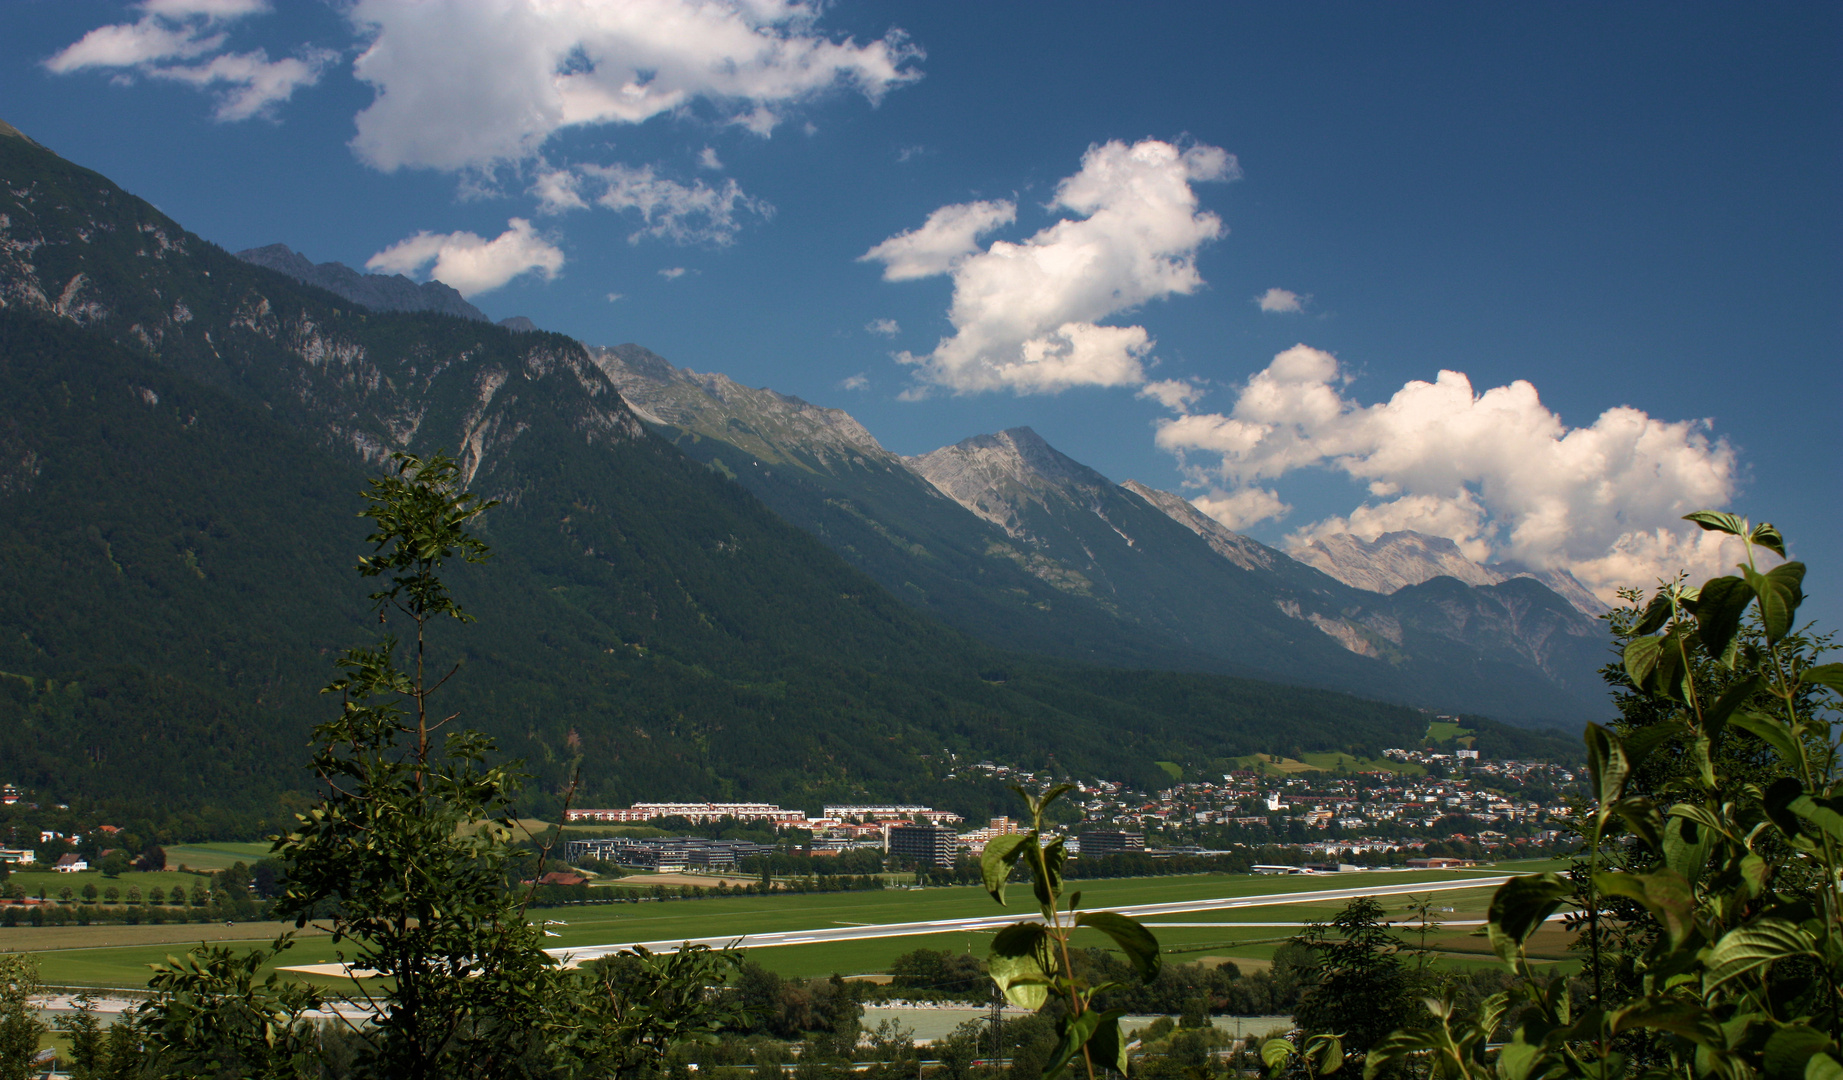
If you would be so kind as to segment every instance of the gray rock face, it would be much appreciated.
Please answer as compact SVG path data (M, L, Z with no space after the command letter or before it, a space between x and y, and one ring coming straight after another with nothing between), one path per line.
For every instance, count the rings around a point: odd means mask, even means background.
M798 463L802 467L830 471L843 462L886 464L893 467L900 463L857 421L843 410L818 407L797 397L766 389L746 387L721 374L707 374L679 368L639 345L589 348L590 357L643 419L693 435L730 443L764 464Z
M536 332L541 329L533 320L525 316L513 316L498 321L497 325L517 333Z
M1173 519L1199 535L1220 555L1246 570L1273 570L1275 563L1274 550L1232 530L1200 511L1191 503L1178 494L1151 488L1135 480L1128 480L1121 486L1138 495Z
M1336 534L1319 538L1288 552L1292 557L1354 587L1387 595L1443 576L1476 586L1494 585L1516 578L1530 578L1542 583L1583 613L1597 618L1607 607L1566 570L1537 571L1512 563L1482 565L1465 557L1450 539L1397 530L1367 542L1350 534Z
M489 321L484 313L464 299L458 291L439 281L416 283L402 275L363 274L339 262L316 264L283 244L278 243L235 253L240 260L285 274L300 281L326 289L348 300L379 311L436 312L479 321Z

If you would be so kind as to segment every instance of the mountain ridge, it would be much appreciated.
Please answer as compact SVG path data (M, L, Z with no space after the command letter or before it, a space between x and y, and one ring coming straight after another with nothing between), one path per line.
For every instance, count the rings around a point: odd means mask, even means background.
M315 263L281 242L234 253L238 259L282 273L297 280L326 289L349 300L379 311L430 311L484 322L492 321L451 286L436 280L418 284L403 275L364 274L340 262Z
M1288 551L1290 556L1356 588L1386 594L1445 575L1471 585L1494 585L1518 578L1536 580L1562 597L1585 615L1594 619L1605 613L1608 606L1565 570L1536 571L1515 563L1481 564L1466 557L1452 540L1408 530L1385 532L1369 542L1346 532L1317 537Z

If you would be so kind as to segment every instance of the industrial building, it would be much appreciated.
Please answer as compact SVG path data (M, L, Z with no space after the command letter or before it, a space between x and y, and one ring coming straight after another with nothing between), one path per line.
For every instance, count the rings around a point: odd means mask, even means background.
M953 829L937 825L893 825L888 828L886 852L891 855L947 868L953 867L959 846L959 838Z
M678 872L695 869L732 868L742 858L773 853L773 846L738 840L714 840L695 837L637 839L629 836L603 839L569 840L566 844L566 860L572 863L588 860L613 862L625 867L663 872Z
M1132 852L1143 853L1146 849L1144 833L1115 830L1082 831L1079 835L1079 852L1084 857L1115 855Z

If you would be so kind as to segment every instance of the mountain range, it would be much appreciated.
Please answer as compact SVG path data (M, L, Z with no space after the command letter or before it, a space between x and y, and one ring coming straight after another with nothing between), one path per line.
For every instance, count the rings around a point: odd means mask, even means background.
M1386 591L1312 565L1226 529L1180 496L1131 481L1120 485L1057 451L1027 427L979 437L908 459L892 454L850 415L768 390L747 388L722 375L683 371L640 346L589 349L641 418L686 453L739 482L786 519L810 532L898 596L986 640L1092 662L1220 672L1327 686L1438 708L1571 725L1600 707L1604 633L1596 622L1543 582L1468 564L1471 581L1459 581L1431 562L1414 582L1394 581ZM1395 558L1396 574L1407 574L1405 557ZM1573 591L1598 604L1577 582Z
M448 703L534 771L534 809L552 809L577 764L589 803L672 797L815 800L917 798L966 809L987 796L944 778L968 754L1154 784L1168 761L1203 774L1247 753L1415 744L1427 728L1422 702L1455 711L1542 691L1553 708L1520 714L1572 721L1588 698L1569 679L1566 629L1532 646L1531 628L1571 610L1533 580L1449 589L1444 578L1380 597L1254 545L1270 579L1230 562L1192 525L1016 431L909 463L890 454L846 414L677 369L635 346L592 350L564 336L435 310L392 311L228 254L107 181L0 124L0 627L0 755L18 783L66 798L136 802L212 820L297 804L310 784L298 765L337 651L380 632L351 566L363 534L357 494L396 451L454 451L472 488L502 502L480 525L497 554L489 567L458 570L455 589L481 622L451 630L442 647L461 664ZM1480 719L1469 723L1503 752L1567 753L1567 743ZM1423 627L1494 623L1494 653ZM1208 567L1209 589L1175 590L1173 582Z

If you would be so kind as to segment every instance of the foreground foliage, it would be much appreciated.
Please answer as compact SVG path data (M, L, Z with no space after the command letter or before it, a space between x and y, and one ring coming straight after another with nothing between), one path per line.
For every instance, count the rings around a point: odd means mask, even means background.
M1072 959L1069 941L1077 927L1085 927L1105 933L1130 961L1141 980L1156 977L1162 965L1157 940L1141 923L1114 912L1080 912L1080 891L1064 895L1063 868L1067 857L1062 836L1044 842L1044 810L1075 785L1064 783L1038 796L1015 788L1029 806L1031 831L992 838L985 846L982 863L985 888L1002 906L1010 875L1021 861L1027 869L1043 921L1022 921L1003 928L995 936L986 968L995 985L1012 1003L1036 1011L1055 999L1066 1011L1058 1025L1059 1040L1042 1070L1042 1077L1052 1077L1080 1053L1089 1079L1093 1080L1096 1064L1125 1074L1128 1064L1127 1045L1118 1025L1123 1010L1094 1008L1094 998L1112 988L1110 983L1093 984L1084 979Z
M1843 815L1833 720L1843 686L1843 664L1814 662L1820 645L1795 633L1805 566L1792 560L1761 572L1756 551L1785 556L1784 540L1772 525L1754 526L1730 514L1704 512L1688 516L1704 528L1742 538L1748 557L1737 575L1663 587L1614 626L1623 640L1624 731L1589 725L1585 736L1594 797L1577 812L1585 854L1574 875L1543 874L1512 878L1493 897L1487 929L1495 951L1518 977L1514 987L1467 1014L1445 999L1427 1002L1432 1023L1396 1031L1367 1055L1365 1078L1401 1071L1433 1076L1507 1080L1641 1076L1830 1080L1842 1076L1843 937L1838 894ZM1532 933L1566 907L1568 926L1581 930L1588 970L1578 979L1536 973L1525 952ZM1509 1034L1493 1060L1486 1047Z

